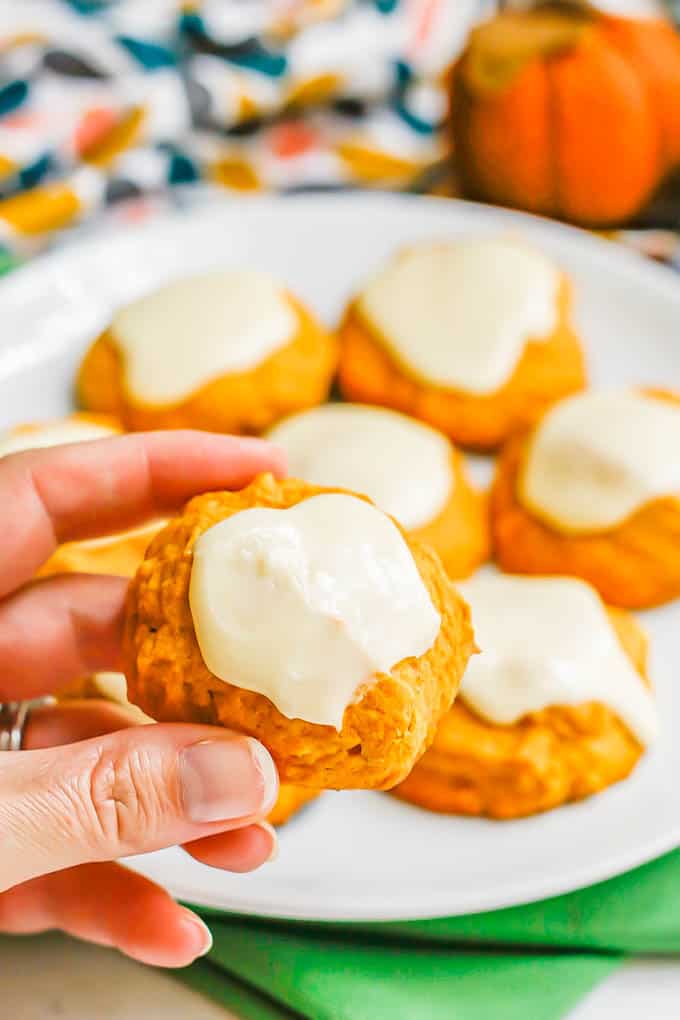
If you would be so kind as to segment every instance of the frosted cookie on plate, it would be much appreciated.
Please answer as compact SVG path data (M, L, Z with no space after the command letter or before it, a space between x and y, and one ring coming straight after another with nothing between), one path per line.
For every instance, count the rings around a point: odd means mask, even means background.
M274 280L264 273L224 270L177 280L119 309L85 357L78 376L78 396L86 409L117 415L128 429L191 428L230 433L257 433L287 414L320 403L326 397L336 366L336 341L302 304Z
M39 572L40 576L66 572L103 573L132 576L142 558L151 539L166 521L154 521L142 526L112 535L61 544ZM73 443L109 438L120 433L120 428L112 418L81 413L46 422L19 425L0 435L0 457L33 449L44 448Z
M461 456L443 434L413 419L386 409L353 404L328 404L290 417L269 432L269 438L286 450L290 474L316 485L334 485L367 495L378 506L397 520L411 536L433 546L452 578L466 576L488 557L488 525L485 498L469 484Z
M106 672L94 674L71 685L59 693L59 701L70 701L76 699L103 699L123 706L130 715L131 721L138 725L154 723L153 719L144 713L127 699L126 679L123 674ZM276 802L268 816L268 821L275 826L282 826L303 808L307 803L319 796L319 791L312 789L281 784Z
M429 423L460 444L483 451L499 446L512 432L535 421L555 400L585 386L585 367L580 344L570 320L571 293L567 278L547 257L518 240L485 238L445 243L420 243L400 252L366 283L348 307L341 328L340 386L347 399L392 407Z
M503 450L491 496L492 535L497 559L505 570L521 573L561 573L579 576L596 587L606 602L631 609L664 603L680 594L680 399L661 393L615 390L586 392L557 404L528 435L516 438Z
M244 732L262 741L273 755L283 782L318 788L390 788L406 776L433 737L438 722L450 706L474 644L467 609L433 551L406 537L390 518L364 498L291 479L279 482L267 474L239 492L212 493L195 498L153 541L129 589L124 638L124 654L130 699L155 719L212 723Z
M606 607L592 587L575 578L531 578L482 573L459 586L470 607L480 654L470 659L457 701L441 723L433 744L403 783L394 791L399 797L434 811L507 819L533 814L595 793L628 776L657 732L657 712L646 678L647 639L635 620L624 611Z

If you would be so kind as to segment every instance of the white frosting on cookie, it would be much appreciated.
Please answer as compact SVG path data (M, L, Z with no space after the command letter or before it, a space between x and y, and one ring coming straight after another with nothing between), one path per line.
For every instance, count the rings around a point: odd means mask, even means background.
M440 514L451 496L454 484L451 444L441 433L401 414L383 409L351 404L328 404L291 417L270 431L269 438L287 452L289 474L319 486L338 486L366 495L383 510L393 516L408 530L424 526Z
M645 504L659 497L680 495L680 404L650 397L631 391L585 392L560 402L542 420L530 440L523 470L519 480L519 497L526 506L558 528L570 532L594 532L614 528Z
M387 673L403 659L424 654L434 643L441 623L409 548L395 525L381 511L352 495L328 494L309 498L288 509L256 508L241 511L208 529L195 543L190 588L190 605L200 651L210 671L229 684L265 695L286 716L341 729L345 710L362 687L379 673Z
M252 370L293 339L298 326L297 316L281 287L267 275L255 272L219 271L176 281L120 309L112 321L109 334L123 355L125 381L129 394L140 402L152 405L171 405L186 399L206 384L222 376Z
M373 326L396 359L416 377L428 383L480 395L494 393L510 379L529 340L546 340L558 325L557 299L561 274L545 255L508 238L473 240L436 244L419 244L402 252L373 278L358 297L358 311Z
M471 658L462 681L460 697L480 716L499 725L513 724L528 714L553 706L575 705L598 702L612 710L642 745L649 745L656 736L658 725L655 701L620 644L602 601L592 587L577 579L552 577L533 578L482 573L458 586L470 607L475 636L482 653Z
M15 429L0 434L0 457L33 449L47 448L59 445L106 438L116 434L116 430L101 424L92 423L82 420L51 421L35 427Z

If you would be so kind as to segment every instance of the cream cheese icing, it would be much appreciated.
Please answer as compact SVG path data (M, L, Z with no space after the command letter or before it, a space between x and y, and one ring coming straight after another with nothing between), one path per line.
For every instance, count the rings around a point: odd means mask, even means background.
M102 697L119 704L125 707L135 719L138 724L146 724L155 721L127 699L127 682L124 674L112 672L99 672L92 677L93 686Z
M557 300L561 274L545 255L509 238L491 239L486 238L448 243L416 245L406 249L373 277L358 298L358 311L378 332L395 357L417 377L431 384L481 395L496 392L511 378L528 340L547 339L557 326Z
M111 321L110 336L124 357L124 371L128 391L137 400L152 405L174 404L187 398L208 383L225 374L246 372L255 368L276 351L291 341L297 329L297 316L281 287L267 275L258 272L225 270L175 281L120 309Z
M470 660L461 685L460 696L479 716L499 725L513 724L529 713L552 706L602 703L613 711L642 745L653 743L658 727L655 701L620 644L600 597L589 585L577 579L557 577L531 578L481 573L457 587L470 606L476 640L482 652Z
M454 484L451 443L440 433L412 419L392 411L360 405L328 404L293 416L274 428L268 437L284 448L288 457L289 474L317 485L343 487L366 495L380 508L393 516L408 530L424 526L439 515L450 498Z
M286 716L341 729L345 708L353 701L359 688L379 673L387 673L403 659L424 654L434 643L441 623L407 544L396 526L382 511L351 495L326 494L309 498L288 509L252 508L235 514L205 531L194 545L190 590L190 605L200 651L210 671L225 682L266 696Z
M531 437L519 485L519 497L527 507L559 528L574 532L590 532L613 529L647 502L666 496L680 496L680 405L632 391L596 391L583 393L562 401L549 411Z

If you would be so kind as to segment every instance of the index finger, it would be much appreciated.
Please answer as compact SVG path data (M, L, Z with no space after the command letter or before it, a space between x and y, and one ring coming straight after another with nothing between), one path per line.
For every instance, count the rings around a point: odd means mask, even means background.
M168 431L124 436L10 455L0 461L0 533L3 551L0 561L0 598L30 579L61 542L111 533L177 509L194 494L224 488L240 488L264 470L280 474L285 468L284 453L266 441L188 431Z

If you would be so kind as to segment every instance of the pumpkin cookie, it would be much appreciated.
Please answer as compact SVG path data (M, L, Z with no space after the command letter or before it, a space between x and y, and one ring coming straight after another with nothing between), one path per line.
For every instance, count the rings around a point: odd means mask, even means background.
M336 366L336 343L304 306L265 275L253 272L221 271L173 282L121 309L85 356L78 378L78 397L85 408L117 415L128 429L195 428L219 432L254 433L261 431L285 415L324 401Z
M124 644L129 697L153 718L219 724L257 737L271 750L283 782L318 788L389 788L405 777L431 740L441 716L449 708L473 646L467 608L448 579L435 553L404 536L392 520L363 498L338 490L322 489L294 479L278 482L266 474L242 491L199 495L155 538L129 589Z
M165 521L155 521L140 527L113 535L62 544L39 571L39 577L68 572L103 573L132 576L137 568L153 535L164 525ZM32 449L106 438L121 433L114 419L81 413L50 422L20 425L0 436L0 457Z
M556 400L585 386L584 356L570 321L570 289L567 279L545 256L511 239L482 239L454 243L420 244L401 252L364 287L348 308L341 327L340 385L347 399L392 407L429 423L460 444L480 450L494 449L514 431L533 423Z
M279 827L285 824L308 803L319 796L319 790L287 784L281 784L277 800L268 817L270 824Z
M638 393L631 391L604 391L575 396L554 407L530 434L510 442L500 458L491 498L491 527L496 556L504 570L531 574L558 573L576 575L594 585L608 604L639 609L663 603L680 595L680 472L677 465L680 446L680 399L657 393Z
M98 538L65 543L59 546L55 552L39 571L38 576L48 576L60 573L86 573L107 574L128 577L133 576L152 539L166 524L165 520L156 520L136 528Z
M483 574L460 586L469 603L481 653L472 659L463 678L459 698L440 725L433 744L404 782L394 791L399 797L434 811L508 819L536 813L596 793L628 775L656 734L656 708L646 680L646 637L632 617L621 610L607 609L590 586L571 578L524 578Z
M488 528L485 498L470 486L461 456L442 434L410 418L385 409L346 404L328 404L288 418L269 433L269 438L286 450L290 473L314 484L335 485L367 495L377 506L398 520L411 536L433 546L452 578L466 576L488 557Z

